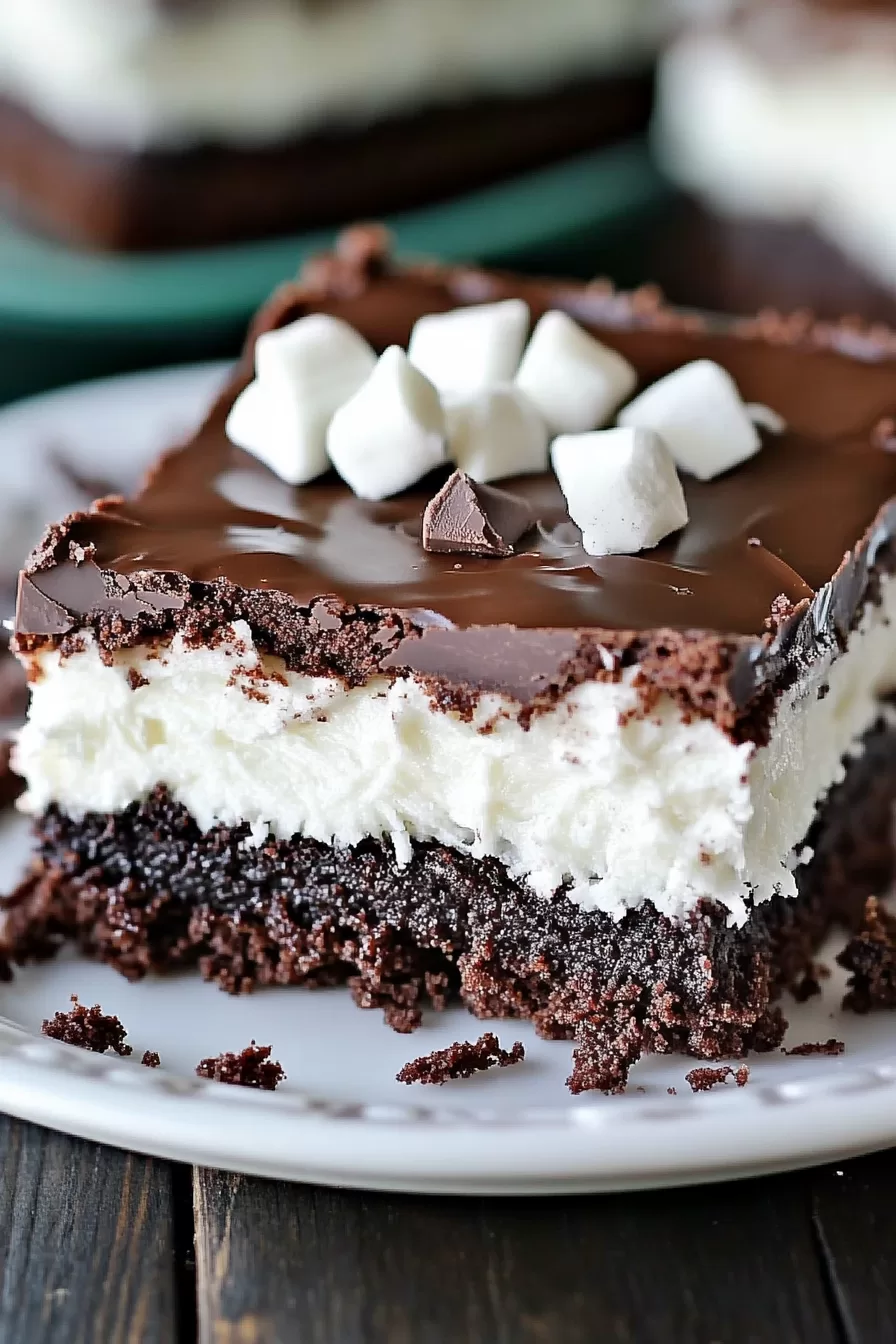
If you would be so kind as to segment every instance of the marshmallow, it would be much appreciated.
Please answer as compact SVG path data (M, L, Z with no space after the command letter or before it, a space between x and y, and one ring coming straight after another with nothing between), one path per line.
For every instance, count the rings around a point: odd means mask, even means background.
M444 414L435 387L411 364L403 350L394 345L384 352L367 381L332 417L327 436L327 450L334 467L357 496L377 501L398 493L446 461Z
M262 334L256 342L255 357L256 378L236 399L225 424L228 439L258 457L284 480L295 485L306 483L327 470L326 435L328 424L335 411L359 389L376 365L376 355L366 341L347 323L319 313L302 318L284 328Z
M745 403L745 409L750 419L757 427L775 435L781 435L787 431L787 422L780 414L762 403Z
M459 468L478 483L485 483L510 476L547 471L548 462L548 432L543 420L524 395L510 383L483 390L466 400L446 406L449 455Z
M552 445L552 461L572 519L582 529L582 546L590 555L631 554L657 545L666 535L684 526L688 520L687 506L671 453L657 434L647 429L621 428L558 437Z
M540 413L552 434L581 433L606 425L616 410L634 391L637 381L636 371L624 357L595 339L563 311L553 310L546 313L537 324L523 356L515 381Z
M761 446L760 437L740 397L736 384L726 370L710 360L699 360L683 366L646 389L619 414L618 423L622 427L652 429L663 438L679 468L702 480L712 479L753 456Z
M458 399L467 397L494 384L511 381L518 368L529 323L529 308L523 300L511 299L501 302L460 308L446 313L425 315L417 321L412 331L408 348L408 358L436 387L443 396Z

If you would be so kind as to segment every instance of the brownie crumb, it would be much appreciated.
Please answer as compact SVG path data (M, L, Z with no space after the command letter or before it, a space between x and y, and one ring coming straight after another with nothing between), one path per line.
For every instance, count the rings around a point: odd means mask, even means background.
M203 1059L195 1070L198 1076L219 1082L272 1091L285 1079L286 1074L279 1062L270 1059L272 1046L257 1046L254 1040L239 1053L226 1052L217 1056Z
M525 1057L524 1045L517 1041L509 1051L502 1049L494 1033L485 1033L475 1042L456 1042L447 1048L416 1058L404 1066L397 1075L397 1081L408 1084L415 1083L440 1085L451 1079L470 1077L476 1073L498 1067L502 1068L521 1062Z
M806 1042L783 1051L784 1054L791 1056L810 1056L821 1055L834 1057L843 1054L845 1049L845 1043L835 1038L830 1038L824 1042Z
M667 1093L671 1096L677 1096L677 1089L674 1087L667 1087Z
M148 679L141 674L137 669L132 667L128 670L127 679L131 691L135 691L141 687L149 684Z
M744 1087L749 1079L749 1068L743 1064L735 1070L729 1066L695 1068L686 1074L686 1080L694 1093L707 1092L717 1085L725 1084L729 1077L734 1077L737 1087Z
M127 1032L117 1016L104 1014L100 1006L84 1007L74 994L70 999L74 1006L69 1012L57 1012L52 1019L43 1021L41 1029L43 1034L53 1039L97 1053L104 1053L110 1049L122 1056L130 1055L133 1049L124 1043Z
M896 1007L896 918L887 911L875 897L868 897L865 907L863 924L836 959L839 964L851 972L842 1004L843 1009L862 1015L876 1008Z
M153 1051L145 1051L142 1057L141 1064L149 1068L156 1068L160 1067L160 1057L158 1053Z

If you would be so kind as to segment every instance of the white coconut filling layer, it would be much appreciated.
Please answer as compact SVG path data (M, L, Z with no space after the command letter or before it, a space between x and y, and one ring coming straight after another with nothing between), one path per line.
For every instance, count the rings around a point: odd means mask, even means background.
M104 665L94 647L63 660L56 652L40 654L29 719L18 740L17 766L29 783L22 807L37 814L54 802L72 816L119 811L163 782L203 828L248 822L254 843L299 832L329 844L350 845L372 835L390 840L400 865L410 860L412 839L434 840L480 857L495 856L544 897L568 879L573 901L617 915L649 898L664 913L680 917L704 897L723 902L738 923L747 918L746 896L795 895L793 869L819 800L843 774L843 761L882 712L879 697L896 683L896 584L889 583L883 607L871 609L842 657L818 665L781 704L769 746L735 745L709 720L685 721L669 699L649 719L625 716L639 704L632 684L582 684L524 731L510 702L494 694L484 698L472 723L433 707L414 679L378 680L348 691L334 679L287 674L278 660L260 658L246 625L238 622L218 648L187 649L178 637L155 657L134 649Z
M889 284L896 284L896 177L893 173L893 129L896 124L896 48L893 43L840 48L781 63L765 60L747 44L723 33L685 39L669 52L662 67L656 141L660 157L673 177L723 211L769 218L806 220L860 265Z
M210 140L252 144L296 134L333 121L364 122L420 104L483 93L520 92L579 74L611 67L644 53L657 18L655 0L482 0L339 0L310 6L291 0L226 0L165 21L137 0L0 0L0 92L25 102L72 139L134 148Z

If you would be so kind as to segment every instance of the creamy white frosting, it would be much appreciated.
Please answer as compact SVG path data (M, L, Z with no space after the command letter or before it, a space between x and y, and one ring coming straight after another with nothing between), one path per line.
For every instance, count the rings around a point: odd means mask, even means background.
M331 122L365 122L394 111L483 92L516 92L625 62L643 54L658 22L657 0L427 0L341 0L308 7L293 0L225 0L164 20L143 0L0 0L0 92L23 100L69 136L90 143L112 143L134 148L212 140L240 143L266 142Z
M518 706L495 695L483 698L473 723L434 708L417 681L379 679L348 691L337 680L286 673L280 661L259 656L246 624L237 623L217 648L187 649L178 637L154 657L139 649L117 654L107 666L94 647L64 659L55 651L40 654L29 719L18 740L17 767L29 781L23 807L34 814L55 802L73 816L121 809L163 781L203 827L249 822L253 843L298 832L343 846L373 834L391 841L399 863L409 860L412 840L430 839L503 862L543 897L569 878L573 901L617 915L649 898L662 912L681 917L705 896L723 902L738 923L746 918L745 896L795 895L793 867L820 798L843 776L842 760L881 713L879 696L896 682L896 583L887 583L883 607L871 609L843 655L831 663L819 659L806 679L782 701L769 746L735 745L709 720L685 721L670 699L662 700L648 719L624 716L638 705L632 684L582 684L524 731L516 717ZM147 680L134 691L127 680L132 668Z
M854 260L888 283L896 285L896 174L893 169L896 128L896 23L889 28L890 42L821 45L799 58L773 60L757 46L726 30L690 35L671 48L662 65L656 143L661 160L674 178L725 212L784 219L807 219Z

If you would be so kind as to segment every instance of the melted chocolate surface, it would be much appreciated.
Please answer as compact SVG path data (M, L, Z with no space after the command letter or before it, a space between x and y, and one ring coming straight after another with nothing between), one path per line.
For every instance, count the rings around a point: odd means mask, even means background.
M708 484L684 478L691 521L654 550L633 556L591 557L584 552L553 475L518 477L499 484L529 502L538 521L505 559L427 553L420 542L423 508L449 473L436 474L403 495L380 503L361 501L333 475L294 489L227 440L223 424L234 397L250 376L250 354L194 441L164 457L138 497L70 523L65 539L93 550L99 568L123 575L162 570L206 582L223 578L245 589L282 591L304 607L326 594L360 606L404 610L420 625L646 630L666 628L761 636L777 598L797 606L826 584L896 490L896 457L873 436L876 424L896 411L896 361L872 341L851 340L859 358L819 342L787 344L710 328L690 318L614 294L602 285L587 287L524 280L468 270L424 267L368 273L350 269L312 272L304 284L286 286L261 314L254 333L318 310L347 319L378 348L405 343L419 315L517 294L528 300L534 320L549 307L561 307L635 364L644 385L694 358L713 358L731 371L745 400L767 403L788 422L784 435L764 435L763 449L754 459ZM31 572L37 591L75 613L92 609L86 589L79 597L78 567ZM27 612L20 607L20 629L28 632Z

